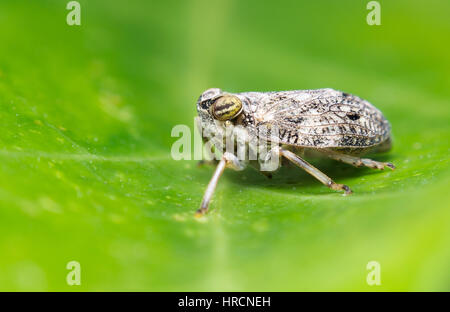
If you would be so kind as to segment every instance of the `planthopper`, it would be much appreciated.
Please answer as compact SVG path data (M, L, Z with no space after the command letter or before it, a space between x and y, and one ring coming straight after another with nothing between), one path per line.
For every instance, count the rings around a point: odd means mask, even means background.
M284 163L291 162L307 172L332 190L343 191L346 196L353 192L347 185L336 183L329 177L304 159L304 155L322 155L357 167L364 166L376 169L395 168L392 163L376 161L362 156L368 153L385 152L391 148L390 125L381 112L370 103L354 95L332 89L300 90L273 92L255 92L229 93L217 88L211 88L202 93L197 102L198 127L201 131L204 142L208 144L210 154L216 156L217 167L207 187L197 215L202 215L206 213L218 181L225 168L243 170L248 164L270 177L270 171L275 170Z

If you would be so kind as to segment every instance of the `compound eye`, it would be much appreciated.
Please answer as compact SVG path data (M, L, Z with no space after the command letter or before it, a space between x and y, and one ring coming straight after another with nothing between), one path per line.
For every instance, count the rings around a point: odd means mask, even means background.
M218 98L214 103L211 108L214 116L217 120L224 121L229 120L234 118L241 113L243 108L241 100L237 97L232 95L225 95Z

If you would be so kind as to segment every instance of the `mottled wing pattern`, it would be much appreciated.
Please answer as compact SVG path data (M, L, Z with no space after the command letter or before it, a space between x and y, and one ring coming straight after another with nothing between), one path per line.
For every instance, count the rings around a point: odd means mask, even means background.
M298 146L311 147L370 147L381 143L388 139L390 134L390 125L381 112L368 102L356 96L331 89L319 89L315 90L305 90L261 93L251 92L245 94L251 104L250 109L253 116L255 127L261 137L274 141L276 133L280 143ZM277 133L271 129L278 129Z

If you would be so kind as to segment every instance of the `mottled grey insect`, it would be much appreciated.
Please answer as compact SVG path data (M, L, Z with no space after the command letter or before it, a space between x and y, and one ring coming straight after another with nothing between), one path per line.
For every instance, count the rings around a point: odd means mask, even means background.
M341 190L347 195L353 193L348 186L337 183L302 158L306 154L322 154L333 159L356 166L365 166L376 169L395 168L392 163L374 161L360 156L367 153L384 152L391 148L390 125L380 111L368 102L354 95L332 89L300 90L273 92L256 92L228 93L216 88L206 90L199 98L197 104L200 126L207 133L224 133L227 127L240 126L245 132L246 141L255 138L276 144L276 157L288 160L306 171L325 185L334 190ZM198 214L204 214L207 210L218 180L226 167L241 171L248 164L255 165L253 162L239 159L234 153L224 152L205 192ZM274 135L270 129L278 128Z

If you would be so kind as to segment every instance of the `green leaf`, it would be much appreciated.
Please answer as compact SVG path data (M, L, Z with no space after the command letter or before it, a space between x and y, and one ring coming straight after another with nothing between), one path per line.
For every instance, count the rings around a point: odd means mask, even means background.
M403 1L381 3L381 26L367 26L365 4L348 1L307 2L213 1L165 1L154 3L131 1L81 1L81 26L67 26L65 4L58 1L2 1L0 8L0 290L65 290L238 291L361 290L449 290L450 236L449 182L450 96L448 75L450 71L448 3ZM390 153L373 157L378 160L389 160L398 167L395 171L376 171L365 168L355 168L329 160L310 160L338 183L348 184L355 194L345 197L326 188L300 169L282 168L271 181L252 169L241 172L226 171L220 182L207 217L193 218L214 168L197 166L195 161L174 161L170 156L171 128L180 123L193 128L196 98L209 86L231 91L263 91L330 87L356 94L375 104L393 124L394 149ZM66 264L73 260L81 264L81 286L68 286ZM381 267L381 286L367 286L367 262L378 261Z

